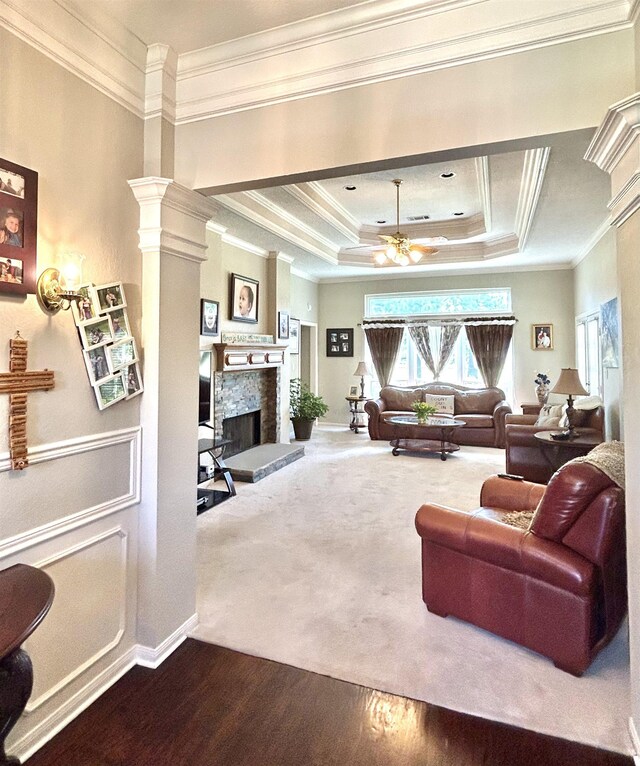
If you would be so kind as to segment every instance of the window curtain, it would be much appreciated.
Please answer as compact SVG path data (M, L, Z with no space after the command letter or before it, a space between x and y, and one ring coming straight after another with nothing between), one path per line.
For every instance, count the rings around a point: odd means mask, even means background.
M486 386L496 387L501 374L511 341L513 332L513 324L466 324L465 327L469 343L477 364Z
M394 327L365 327L365 334L371 353L373 362L381 388L386 386L390 380L401 344L404 330L404 326Z
M435 380L439 380L441 372L449 359L456 341L459 334L461 325L452 323L440 325L440 338L438 359L437 364L434 359L430 344L429 331L429 326L425 325L419 326L409 326L410 335L421 357L433 375Z

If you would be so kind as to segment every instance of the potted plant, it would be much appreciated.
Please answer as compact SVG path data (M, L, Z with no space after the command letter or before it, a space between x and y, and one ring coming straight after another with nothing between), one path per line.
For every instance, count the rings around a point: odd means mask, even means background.
M416 414L418 423L423 424L427 422L428 417L434 415L437 410L435 406L425 402L417 401L412 404L412 408Z
M310 440L313 424L317 418L326 414L328 407L321 397L311 392L307 384L302 382L300 378L295 378L290 381L290 418L293 425L296 440Z

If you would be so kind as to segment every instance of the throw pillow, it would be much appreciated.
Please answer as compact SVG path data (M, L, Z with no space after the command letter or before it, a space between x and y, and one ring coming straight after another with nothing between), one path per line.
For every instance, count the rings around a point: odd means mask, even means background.
M541 409L534 425L547 428L554 428L559 427L563 411L564 405L560 404L556 405L544 405Z
M425 393L424 398L425 403L435 406L437 414L454 415L454 404L455 396L441 395L431 394Z

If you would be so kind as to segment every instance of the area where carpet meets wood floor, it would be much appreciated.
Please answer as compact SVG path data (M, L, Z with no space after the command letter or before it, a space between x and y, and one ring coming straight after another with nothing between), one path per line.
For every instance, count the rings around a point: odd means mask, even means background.
M200 623L193 636L219 645L353 683L567 739L628 754L633 751L629 733L629 673L626 625L579 680L555 668L548 659L461 621L429 615L421 599L420 542L414 527L415 512L426 499L463 509L477 508L481 484L488 475L504 470L504 450L464 447L444 462L437 456L402 454L394 458L387 442L371 442L366 434L355 435L344 428L315 428L304 458L253 485L238 485L238 496L203 514L198 520L198 611Z
M540 735L395 696L189 639L155 671L136 666L25 764L29 766L515 766L633 766L632 758Z

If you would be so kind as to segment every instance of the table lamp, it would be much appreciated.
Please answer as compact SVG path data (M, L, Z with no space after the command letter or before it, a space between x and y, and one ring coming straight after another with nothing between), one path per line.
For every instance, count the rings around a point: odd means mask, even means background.
M364 361L360 361L354 373L353 372L354 376L361 376L360 388L361 386L361 393L360 398L363 399L365 398L364 393L364 377L371 375Z
M589 393L582 384L579 378L578 370L573 368L562 368L558 381L550 393L555 393L568 395L566 412L567 416L568 426L567 433L572 437L578 435L573 426L575 411L573 404L573 396L578 395L588 395Z

